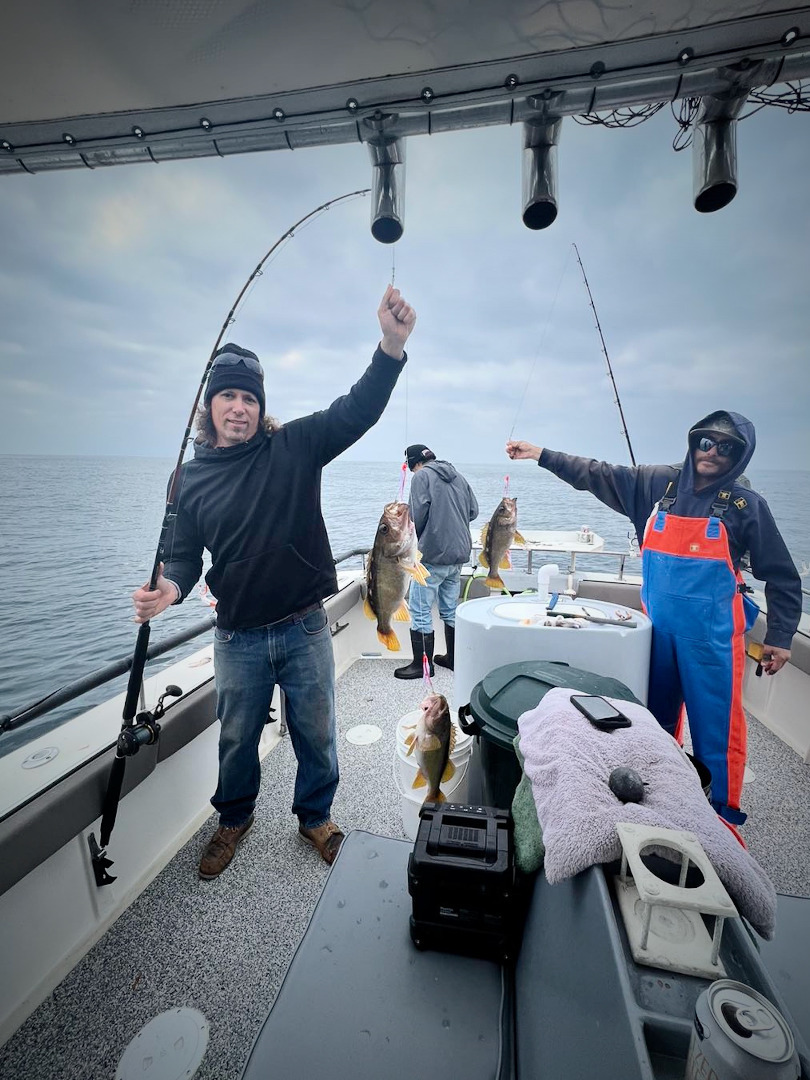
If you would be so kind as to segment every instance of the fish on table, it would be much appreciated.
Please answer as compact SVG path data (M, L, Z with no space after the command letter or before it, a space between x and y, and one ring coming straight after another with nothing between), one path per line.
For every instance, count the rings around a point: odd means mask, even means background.
M509 569L511 565L508 554L509 550L513 543L522 545L526 542L517 529L517 499L504 496L500 501L490 520L483 528L481 536L482 551L479 555L479 563L488 568L488 575L483 582L489 588L505 589L504 582L498 573L499 569Z
M418 550L415 529L407 503L393 502L385 506L378 525L374 543L366 568L366 597L364 603L364 614L377 622L377 637L391 651L399 651L400 643L391 625L393 621L411 622L405 599L411 578L424 586L429 574L421 564L421 554Z
M415 752L418 769L412 788L426 787L425 801L443 802L447 799L439 786L452 778L456 771L450 756L455 746L456 729L452 722L447 700L442 694L431 693L420 704L420 715L415 725L415 731L407 736L404 741L408 747L407 756Z

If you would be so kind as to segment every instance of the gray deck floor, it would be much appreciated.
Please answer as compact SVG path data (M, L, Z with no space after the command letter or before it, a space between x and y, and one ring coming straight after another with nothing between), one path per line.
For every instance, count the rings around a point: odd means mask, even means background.
M200 882L195 873L199 854L215 824L213 816L0 1052L0 1080L112 1080L124 1049L144 1024L162 1011L181 1006L193 1006L203 1012L211 1027L208 1047L197 1080L237 1080L254 1039L272 1003L329 871L318 855L299 841L290 808L296 762L287 738L265 760L255 826L228 871L215 882ZM356 828L402 838L401 799L393 780L397 721L422 700L422 682L400 682L391 676L397 661L371 660L358 662L338 683L338 714L341 779L333 814L345 832ZM746 786L744 808L751 814L743 833L751 851L769 873L779 891L810 897L810 767L760 724L752 722L749 735L749 757L756 779ZM384 737L369 746L355 747L344 738L347 731L360 722L378 725ZM318 1038L318 1017L301 1017L301 1038ZM437 668L435 690L450 695L453 674Z

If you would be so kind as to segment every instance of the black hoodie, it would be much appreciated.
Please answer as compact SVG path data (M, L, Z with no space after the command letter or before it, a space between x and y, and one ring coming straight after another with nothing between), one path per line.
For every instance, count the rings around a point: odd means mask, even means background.
M670 512L683 517L709 517L718 491L731 489L730 505L723 522L727 530L732 561L736 570L744 553L750 552L751 571L758 580L764 581L767 606L767 632L764 643L775 647L789 649L801 615L801 579L764 498L738 480L753 455L756 443L753 423L740 414L725 411L745 444L743 452L730 471L698 492L694 488L695 477L691 451L687 452L682 468L664 465L624 467L543 449L538 463L576 489L589 491L607 505L630 518L641 544L647 521L654 507L663 496L669 482L680 474L677 498ZM715 411L696 423L690 430L709 428L720 412Z
M177 516L167 536L164 576L178 585L182 598L189 593L201 575L203 549L210 551L213 563L205 579L217 601L217 626L226 630L266 626L325 598L337 590L336 572L321 510L321 469L358 439L380 418L406 359L397 362L378 348L368 369L349 392L325 410L290 422L270 435L261 430L245 444L220 449L195 443L193 459L182 466Z

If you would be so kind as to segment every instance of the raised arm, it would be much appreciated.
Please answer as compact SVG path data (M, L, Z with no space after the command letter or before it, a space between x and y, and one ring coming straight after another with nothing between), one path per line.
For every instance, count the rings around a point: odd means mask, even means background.
M340 397L327 409L289 424L287 430L294 434L296 424L304 441L308 445L319 465L327 464L355 442L378 421L387 404L406 359L404 348L416 322L416 313L395 288L388 285L377 312L382 335L379 345L368 368L347 394Z

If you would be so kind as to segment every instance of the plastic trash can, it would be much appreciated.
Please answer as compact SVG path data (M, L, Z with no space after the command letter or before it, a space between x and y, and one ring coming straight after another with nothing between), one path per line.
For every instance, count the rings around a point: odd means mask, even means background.
M464 732L476 736L476 752L479 759L482 804L510 810L515 790L521 778L521 769L513 745L520 715L536 707L547 691L554 687L570 687L578 692L609 697L641 704L632 692L618 680L558 662L536 660L510 664L495 669L473 687L469 704L459 709L459 722Z

